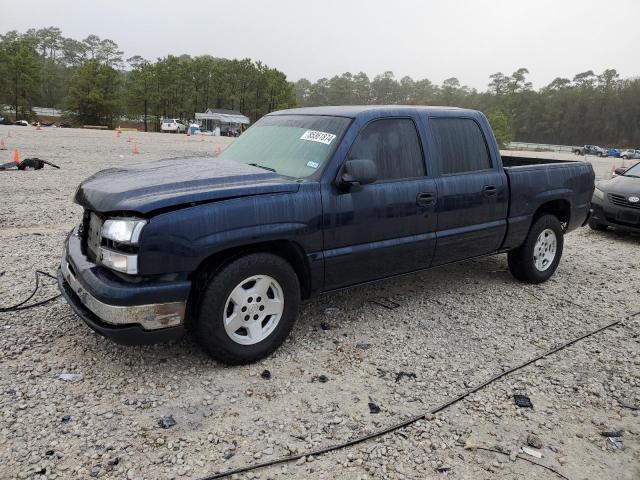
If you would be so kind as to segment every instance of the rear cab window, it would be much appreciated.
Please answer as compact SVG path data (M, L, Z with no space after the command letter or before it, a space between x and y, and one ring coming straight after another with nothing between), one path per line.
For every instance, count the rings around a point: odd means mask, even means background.
M485 137L479 125L471 118L442 117L440 118L431 118L430 123L434 139L440 154L438 158L439 169L441 175L449 175L488 170L492 168L492 163Z

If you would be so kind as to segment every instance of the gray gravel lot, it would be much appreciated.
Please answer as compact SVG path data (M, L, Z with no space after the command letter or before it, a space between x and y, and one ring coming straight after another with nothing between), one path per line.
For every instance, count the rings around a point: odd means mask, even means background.
M582 228L566 237L564 257L555 276L546 284L534 286L517 283L508 273L505 255L474 260L315 299L302 305L301 317L287 342L272 356L250 367L225 367L210 360L190 338L168 346L122 347L91 332L62 300L18 313L0 313L0 478L193 478L328 445L380 429L432 408L500 372L576 336L640 310L640 237ZM627 407L640 406L640 315L502 379L433 417L386 436L326 455L257 471L240 478L363 478L556 479L560 476L515 457L532 433L540 440L542 459L529 458L557 470L569 479L640 479L640 412ZM141 153L134 157L126 132L117 140L113 132L0 126L0 134L10 150L0 152L1 162L9 161L11 148L19 148L22 156L39 156L63 167L29 172L0 172L0 306L12 305L30 294L35 269L55 272L66 232L79 221L81 210L71 202L77 184L97 170L138 161L186 155L212 154L232 141L225 138L191 138L181 135L133 133ZM517 408L512 400L514 392L529 395L534 409ZM593 159L599 179L609 174L611 159ZM35 301L57 293L52 281L46 280ZM382 296L401 304L393 311L371 302ZM622 430L620 449L600 433ZM160 417L172 415L177 424L165 430L158 425ZM81 373L80 382L60 381L60 373ZM370 414L369 401L378 404L381 413ZM506 455L480 450L476 446L503 450ZM265 368L272 373L269 381L260 377Z

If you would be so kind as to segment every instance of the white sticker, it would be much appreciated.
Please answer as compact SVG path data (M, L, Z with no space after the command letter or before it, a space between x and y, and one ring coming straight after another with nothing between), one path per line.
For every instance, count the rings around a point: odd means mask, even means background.
M328 145L336 138L336 135L324 132L312 130L307 130L299 139L312 141L322 143Z
M316 169L319 167L319 163L317 162L312 161L308 161L305 166Z

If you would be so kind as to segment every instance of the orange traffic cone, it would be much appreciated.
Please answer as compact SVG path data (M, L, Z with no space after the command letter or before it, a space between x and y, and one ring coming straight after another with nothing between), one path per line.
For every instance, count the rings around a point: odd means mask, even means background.
M612 178L616 176L615 173L615 160L613 160L612 163L610 174L610 178Z
M220 145L219 144L216 148L215 155L216 157L220 155L222 152Z
M139 151L137 143L134 143L133 153L134 155L139 154Z
M13 162L17 165L21 164L20 163L20 158L19 151L18 149L14 149L12 157Z

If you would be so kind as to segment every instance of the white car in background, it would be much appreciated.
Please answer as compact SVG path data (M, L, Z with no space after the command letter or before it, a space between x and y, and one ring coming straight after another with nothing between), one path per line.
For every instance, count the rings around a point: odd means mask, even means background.
M179 119L164 119L161 125L161 132L176 133L183 133L187 131L187 126Z
M628 149L621 152L620 156L625 159L640 159L640 150Z

